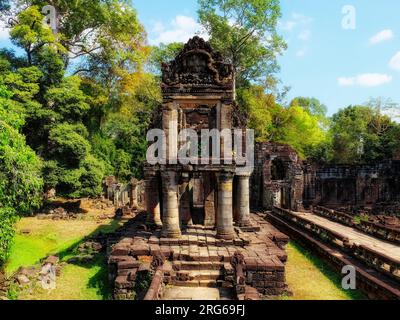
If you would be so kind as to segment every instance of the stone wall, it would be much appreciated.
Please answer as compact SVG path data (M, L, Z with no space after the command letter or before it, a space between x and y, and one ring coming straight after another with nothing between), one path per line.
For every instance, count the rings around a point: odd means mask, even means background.
M261 143L256 145L255 158L255 167L251 183L251 202L254 208L264 208L270 210L275 206L297 211L318 205L336 208L343 208L347 211L358 213L360 210L370 214L400 215L400 161L386 161L370 165L360 165L348 166L344 165L320 166L301 161L295 151L288 146L274 143Z
M305 186L304 202L307 204L320 205L331 207L347 207L351 209L364 208L375 214L381 214L388 213L399 214L398 210L400 201L400 161L387 161L371 165L345 166L327 166L319 168L306 168L304 176Z
M267 209L271 209L275 206L283 207L294 210L301 210L303 206L304 180L303 173L303 164L296 152L290 146L272 143L261 143L256 145L255 152L255 169L252 176L251 191L251 202L254 207L262 207Z
M145 208L145 190L144 181L139 181L133 177L129 183L121 183L113 176L109 176L104 179L103 184L103 194L105 198L113 202L114 206L118 208L128 207L132 209Z

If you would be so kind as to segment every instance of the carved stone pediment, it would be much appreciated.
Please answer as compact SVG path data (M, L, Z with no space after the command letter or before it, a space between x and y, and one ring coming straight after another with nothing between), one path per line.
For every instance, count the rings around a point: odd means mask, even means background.
M233 86L233 69L231 64L226 62L219 53L213 51L209 43L198 37L194 37L185 45L183 49L171 63L162 63L162 85L164 91L174 87L203 88L211 87L212 88L220 87L222 90Z

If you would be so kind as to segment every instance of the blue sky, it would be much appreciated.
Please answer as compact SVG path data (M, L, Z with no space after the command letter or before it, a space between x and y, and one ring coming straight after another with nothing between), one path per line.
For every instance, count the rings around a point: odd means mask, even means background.
M281 71L279 76L283 83L291 87L289 98L297 96L314 96L327 105L330 114L351 104L360 104L368 101L370 97L386 97L400 103L400 0L388 0L282 0L282 17L279 24L279 32L288 43L288 49L280 59ZM162 42L185 41L200 29L197 23L197 0L133 0L133 5L137 9L141 22L145 25L150 43L155 44ZM355 10L355 28L343 28L342 20L350 16L341 12L346 5ZM7 46L6 34L0 30L0 46Z

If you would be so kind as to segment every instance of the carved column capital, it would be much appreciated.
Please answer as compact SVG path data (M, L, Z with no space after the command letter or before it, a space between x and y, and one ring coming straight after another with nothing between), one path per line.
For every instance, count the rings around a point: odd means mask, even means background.
M219 183L229 182L232 181L235 175L233 172L220 172L216 174L217 179Z

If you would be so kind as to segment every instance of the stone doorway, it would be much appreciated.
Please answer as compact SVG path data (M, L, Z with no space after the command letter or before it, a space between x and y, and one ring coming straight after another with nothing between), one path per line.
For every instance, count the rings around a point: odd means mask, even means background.
M197 175L197 176L193 178L192 198L191 211L192 221L194 225L205 225L205 199L204 194L205 196L204 180L202 176L203 175Z

